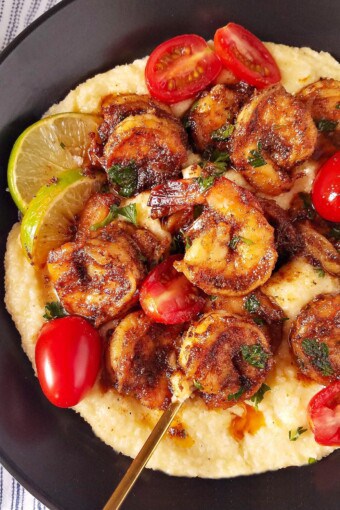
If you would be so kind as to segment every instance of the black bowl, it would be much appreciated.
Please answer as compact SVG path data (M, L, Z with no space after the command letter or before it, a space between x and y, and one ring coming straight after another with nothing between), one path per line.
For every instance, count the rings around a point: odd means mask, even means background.
M71 0L60 4L25 31L1 56L0 69L1 97L0 101L1 229L1 257L4 253L7 233L17 218L17 211L6 189L6 167L9 153L14 140L26 126L38 119L51 104L63 98L69 89L95 73L145 55L161 41L182 33L196 33L210 39L216 29L231 20L242 24L262 39L328 51L339 58L340 3L336 0L311 1L221 0L175 0L162 4L156 0L143 2L136 0ZM89 426L71 410L60 410L49 404L42 394L30 364L20 347L20 338L3 304L0 311L1 338L0 343L0 458L9 471L29 490L51 509L66 510L92 510L101 508L130 464L130 459L116 453L94 436ZM158 472L145 470L123 507L138 510L209 508L215 510L227 507L237 510L337 509L340 498L339 474L340 451L316 464L301 468L290 468L254 476L223 480L190 479L170 477ZM4 291L1 287L2 303Z

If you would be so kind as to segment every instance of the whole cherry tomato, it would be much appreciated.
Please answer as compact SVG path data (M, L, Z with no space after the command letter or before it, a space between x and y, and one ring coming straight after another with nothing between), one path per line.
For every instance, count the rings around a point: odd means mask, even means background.
M177 272L173 266L174 260L180 260L181 256L175 255L170 257L153 269L146 278L142 285L140 293L140 303L145 313L149 316L156 322L167 324L177 324L185 322L191 319L201 311L204 305L205 301L200 290L195 287L182 273Z
M70 407L76 405L94 385L100 368L102 348L99 333L86 319L76 316L68 316L63 318L51 320L42 327L38 338L35 350L35 356L38 378L43 392L50 402L59 407Z
M317 443L328 446L340 446L340 381L336 381L318 392L311 400L308 406L309 420Z
M240 25L233 23L228 23L227 25L217 30L214 37L215 51L220 58L224 66L232 71L236 77L258 88L262 88L280 81L281 77L280 71L275 61L270 53L261 41L250 32Z
M314 181L312 192L312 201L317 212L325 219L334 222L340 222L340 151L338 151L322 165Z
M146 66L145 75L148 88L151 95L167 103L174 103L194 96L199 92L204 89L215 79L222 69L222 65L218 57L209 47L206 42L202 37L195 35L180 35L162 43L151 53Z

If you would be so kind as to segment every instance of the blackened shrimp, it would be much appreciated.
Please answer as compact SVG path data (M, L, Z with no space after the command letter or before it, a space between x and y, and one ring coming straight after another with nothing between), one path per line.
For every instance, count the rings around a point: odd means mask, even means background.
M297 317L292 327L290 335L290 344L298 366L301 372L306 376L322 384L326 385L333 381L340 379L340 294L330 294L319 296L305 306Z
M178 177L187 158L187 138L184 129L179 121L175 118L160 116L150 113L127 117L114 128L104 147L103 158L105 168L109 171L113 167L123 175L127 171L135 173L135 179L134 192L138 192L164 182L168 179ZM109 180L111 176L109 172Z
M179 356L179 364L187 379L193 383L193 387L197 388L208 407L215 408L227 408L242 400L248 399L260 388L273 364L273 360L267 336L252 320L225 312L212 312L205 315L190 327L183 340Z
M109 377L118 392L135 397L144 405L150 408L164 409L169 405L172 395L169 382L169 375L176 366L176 346L178 342L181 327L156 324L141 311L137 311L129 314L122 320L111 335L106 353L106 366Z
M147 113L155 114L159 116L171 116L171 109L166 105L148 95L126 94L111 94L103 98L101 108L101 112L103 116L104 120L98 129L99 135L102 141L106 142L108 137L112 132L116 125L129 116L139 115Z
M195 146L199 152L215 148L221 151L227 150L227 143L234 128L235 119L241 107L249 98L252 93L253 88L242 82L233 87L220 84L216 85L209 91L204 91L192 107L188 116L188 124Z
M139 286L146 274L147 264L156 263L160 257L167 253L170 243L167 238L158 236L146 228L140 228L128 222L110 216L113 207L117 207L117 199L115 195L97 193L89 199L80 217L78 229L74 242L67 243L49 253L47 268L53 284L60 299L65 309L70 313L81 315L94 321L95 325L99 326L129 310L138 300L137 292ZM107 223L108 218L113 221Z
M169 206L173 213L176 207L180 210L196 203L204 205L202 213L185 232L186 248L184 259L173 264L177 270L183 272L189 280L210 295L225 295L229 296L244 295L263 284L271 275L277 259L277 255L274 244L274 231L265 218L258 202L251 192L237 185L226 178L221 176L205 193L201 191L199 180L176 181L152 190L149 203L155 215L169 214Z
M313 153L317 137L317 131L311 115L308 109L300 100L286 92L282 85L275 85L255 94L249 102L243 107L236 120L236 126L231 139L231 159L236 168L256 190L269 195L275 196L290 189L293 183L293 179L290 172L294 167L308 159Z

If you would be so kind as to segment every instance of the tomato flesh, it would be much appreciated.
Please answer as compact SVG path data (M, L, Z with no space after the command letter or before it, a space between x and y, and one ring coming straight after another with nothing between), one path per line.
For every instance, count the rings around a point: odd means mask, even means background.
M336 381L320 391L312 398L308 406L309 420L317 443L328 446L340 446L340 381Z
M279 82L281 79L281 73L275 61L270 53L261 41L250 32L240 25L234 23L230 23L216 31L214 38L215 51L220 58L224 66L235 74L236 77L258 88L263 88L269 85Z
M340 151L338 151L328 160L321 167L314 181L312 192L312 200L315 208L319 215L325 219L334 222L340 222Z
M202 37L195 35L180 35L162 43L151 53L146 66L145 74L147 86L151 95L162 101L170 104L184 100L192 97L205 88L215 79L222 69L222 65L219 59L216 55L209 47L206 42Z
M87 320L76 316L68 316L63 318L51 320L42 327L37 342L35 350L35 358L38 378L43 392L50 402L59 407L70 407L76 405L94 385L100 368L102 348L99 333Z
M204 305L205 301L200 290L195 287L182 273L177 272L173 265L174 261L179 260L181 256L175 255L170 257L154 268L143 282L140 293L140 303L145 313L149 316L156 322L167 324L179 324L190 320L201 311Z

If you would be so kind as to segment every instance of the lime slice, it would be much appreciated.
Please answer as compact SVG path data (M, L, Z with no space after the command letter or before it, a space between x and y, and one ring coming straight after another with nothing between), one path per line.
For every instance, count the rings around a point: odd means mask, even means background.
M29 203L43 185L67 169L73 169L81 166L90 141L89 133L97 130L98 126L102 119L98 116L78 113L63 113L44 118L30 126L21 134L15 143L10 156L8 167L8 184L12 197L19 209L23 212L27 209Z
M49 251L60 246L72 238L72 226L75 220L75 216L80 213L89 197L101 187L105 180L105 174L97 174L93 177L86 177L77 169L63 172L53 183L43 186L32 200L24 216L21 226L21 243L31 263L40 267L46 262Z

